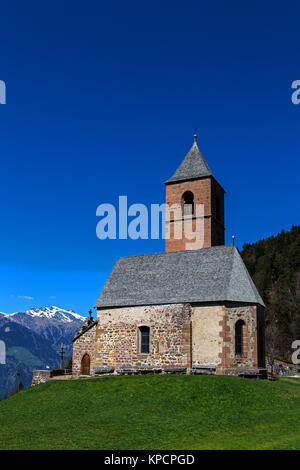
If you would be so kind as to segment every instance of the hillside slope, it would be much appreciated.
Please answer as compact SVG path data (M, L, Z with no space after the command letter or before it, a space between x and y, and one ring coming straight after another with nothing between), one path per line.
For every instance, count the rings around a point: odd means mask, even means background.
M150 375L142 376L106 377L66 381L52 381L24 391L0 403L1 426L0 431L0 449L189 449L300 449L300 382L295 379L283 379L277 382L262 381L223 376Z
M0 314L0 339L6 343L7 354L6 365L0 365L0 399L17 386L17 372L21 373L21 379L25 387L30 386L32 379L32 370L39 368L53 368L58 367L60 361L58 353L62 344L64 346L65 354L65 359L72 354L72 345L71 341L75 333L83 323L85 318L81 316L72 310L68 310L53 306L49 307L34 308L23 312L18 312L11 314Z
M293 226L289 232L283 231L276 236L260 240L253 244L245 244L241 253L244 261L266 305L266 324L267 342L274 343L275 355L284 359L289 359L292 351L291 346L293 341L300 338L300 226Z
M32 370L36 368L54 368L59 362L59 356L48 341L33 331L13 321L9 318L5 316L0 316L0 339L5 342L6 348L6 365L0 365L0 399L2 399L6 393L15 388L17 384L17 372L21 372L21 380L25 386L30 386L32 379Z

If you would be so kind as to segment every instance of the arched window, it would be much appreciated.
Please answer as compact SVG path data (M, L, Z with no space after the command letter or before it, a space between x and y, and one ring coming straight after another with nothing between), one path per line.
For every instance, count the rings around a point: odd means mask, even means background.
M183 194L182 199L183 211L184 215L190 215L194 214L194 196L192 192L191 191L187 191Z
M150 350L150 328L147 326L143 326L139 327L139 352L144 354L148 354Z
M244 336L245 326L246 326L243 320L238 320L235 325L235 354L238 355L243 355L244 351Z
M81 374L84 375L90 375L90 357L87 353L83 355L81 362Z

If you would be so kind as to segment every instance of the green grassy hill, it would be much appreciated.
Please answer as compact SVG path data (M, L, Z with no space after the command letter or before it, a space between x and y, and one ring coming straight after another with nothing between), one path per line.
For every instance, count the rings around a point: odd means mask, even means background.
M300 449L300 381L289 379L272 382L222 376L205 376L163 375L159 376L133 376L81 379L67 382L53 381L26 390L0 403L0 449L192 449Z

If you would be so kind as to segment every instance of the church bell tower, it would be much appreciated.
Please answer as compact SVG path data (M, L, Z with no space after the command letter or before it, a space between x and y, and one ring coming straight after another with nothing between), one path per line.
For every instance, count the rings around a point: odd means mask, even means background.
M214 177L198 147L196 134L195 133L193 145L188 153L172 177L165 182L166 188L166 204L170 208L169 217L166 217L166 241L165 248L166 252L204 248L220 245L224 245L224 234L225 230L224 223L224 190ZM184 230L183 226L190 227L190 237L188 232L188 228ZM178 235L179 231L182 226L182 236ZM187 219L189 219L188 225L185 225ZM192 235L195 234L193 243ZM171 210L176 207L179 210Z

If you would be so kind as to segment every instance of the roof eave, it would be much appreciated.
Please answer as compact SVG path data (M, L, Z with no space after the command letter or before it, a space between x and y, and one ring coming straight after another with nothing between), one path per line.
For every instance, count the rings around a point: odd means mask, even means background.
M228 303L234 303L252 305L259 305L265 308L265 304L263 302L259 302L257 299L252 301L246 300L237 299L233 299L227 298L228 299L212 300L197 300L195 299L187 301L188 300L181 300L161 302L151 303L152 302L144 303L121 304L109 305L111 304L105 305L94 305L99 310L105 310L109 309L122 308L127 307L125 308L152 306L168 305L185 304L193 304L204 305L211 304L218 305Z
M199 176L191 178L179 179L174 180L170 179L165 181L164 184L167 185L175 184L192 181L203 179L211 178L218 184L225 194L227 193L225 189L222 186L211 173L207 175Z

